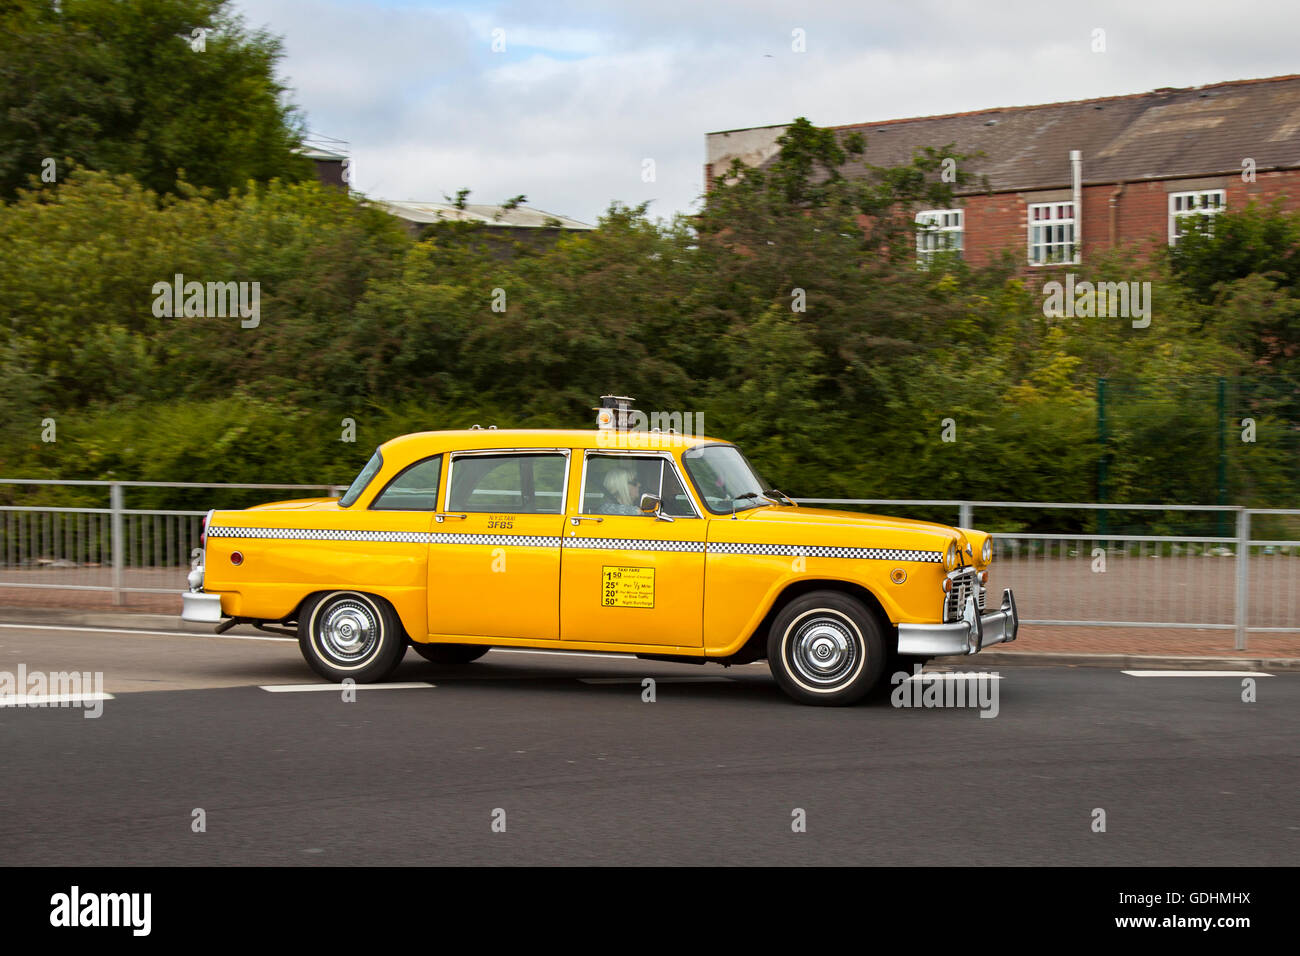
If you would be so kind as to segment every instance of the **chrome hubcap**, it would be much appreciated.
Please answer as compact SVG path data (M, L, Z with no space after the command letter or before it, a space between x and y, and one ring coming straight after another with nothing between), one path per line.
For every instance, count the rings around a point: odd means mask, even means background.
M321 617L318 626L323 650L332 657L344 662L351 663L364 658L371 653L378 641L379 623L373 609L357 599L343 599L332 604Z
M807 681L820 685L833 685L841 681L854 670L859 658L857 643L850 628L839 619L823 616L811 619L800 626L793 636L791 643L791 661L799 675Z

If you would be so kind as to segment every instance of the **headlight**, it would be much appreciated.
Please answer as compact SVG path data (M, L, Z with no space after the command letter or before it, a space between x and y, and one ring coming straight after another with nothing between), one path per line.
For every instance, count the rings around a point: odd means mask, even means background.
M993 549L992 540L991 536L986 538L982 547L981 558L981 563L986 566L991 562Z
M957 567L958 559L958 550L956 542L950 542L944 554L943 565L945 571L950 571Z

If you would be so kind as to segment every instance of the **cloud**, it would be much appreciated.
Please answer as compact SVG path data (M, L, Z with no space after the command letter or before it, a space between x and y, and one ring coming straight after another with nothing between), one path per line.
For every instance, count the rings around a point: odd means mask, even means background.
M287 56L281 67L313 131L351 142L357 188L377 198L438 199L468 185L476 201L493 202L524 192L537 207L593 222L612 200L634 203L650 198L658 215L690 210L703 188L704 135L710 131L787 122L799 114L826 125L1092 97L1291 72L1297 11L1285 2L1238 2L1231 9L1169 0L1102 0L1087 6L1008 0L993 6L945 0L915 0L907 4L776 3L769 0L663 0L653 3L397 3L380 0L236 0L250 24L285 36ZM1096 28L1106 30L1106 53L1091 50ZM641 181L644 159L655 160L656 182ZM804 30L806 53L792 50L793 30ZM503 30L505 52L492 52L493 30Z

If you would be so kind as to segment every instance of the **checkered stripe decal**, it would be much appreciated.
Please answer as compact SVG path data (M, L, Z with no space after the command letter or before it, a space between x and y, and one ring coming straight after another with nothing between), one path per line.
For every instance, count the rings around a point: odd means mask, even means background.
M588 538L574 538L564 538L564 546L581 549L605 549L653 551L688 552L703 553L706 549L705 542L660 540L656 539Z
M207 529L208 536L231 538L261 538L305 540L383 542L437 544L506 545L515 546L560 547L562 539L557 536L514 535L345 530L215 527Z
M312 529L213 526L207 529L207 536L218 538L275 539L540 547L701 553L835 558L939 563L943 554L937 551L741 543L712 543L650 539L590 538L526 535Z
M710 542L707 549L710 554L734 554L819 557L936 563L942 560L942 552L933 551L827 546L812 546Z
M515 535L460 533L432 533L425 536L431 544L456 544L510 546L557 547L561 545L562 539L557 536Z
M233 527L215 526L207 529L206 533L208 537L310 540L365 541L409 543L428 543L429 534L413 532L277 528Z

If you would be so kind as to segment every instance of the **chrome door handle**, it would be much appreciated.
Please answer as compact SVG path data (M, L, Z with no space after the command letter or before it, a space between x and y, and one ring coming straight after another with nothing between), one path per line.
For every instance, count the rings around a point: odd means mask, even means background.
M583 515L579 515L570 517L570 523L575 527L579 525L581 521L592 521L598 523L603 521L603 517Z
M441 523L446 519L453 518L465 520L468 516L467 514L449 513L439 513L435 515L435 520L437 523Z

